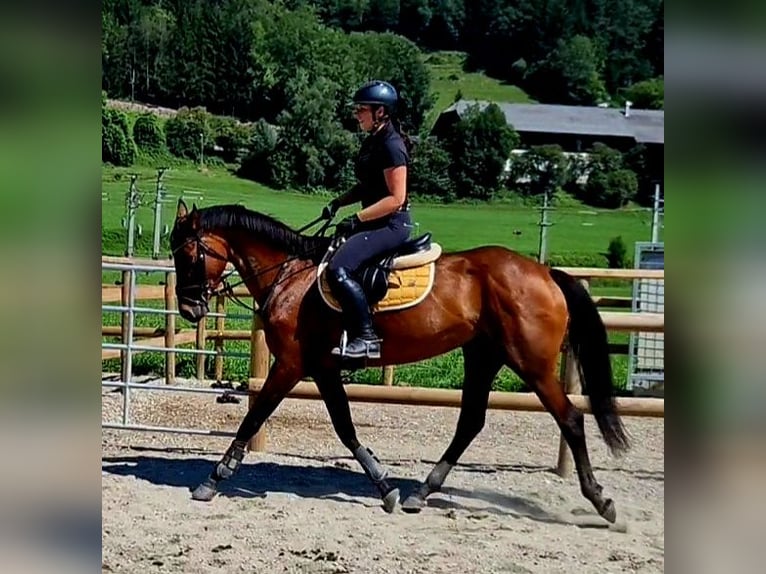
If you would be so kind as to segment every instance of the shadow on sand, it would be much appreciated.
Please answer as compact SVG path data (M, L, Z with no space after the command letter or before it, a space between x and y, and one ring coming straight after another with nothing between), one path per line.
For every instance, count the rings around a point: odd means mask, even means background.
M219 495L225 497L262 498L275 493L304 498L315 498L376 507L378 494L363 472L344 467L346 463L330 466L283 464L265 462L243 463L235 477L220 483ZM529 499L487 490L444 487L442 491L429 498L427 507L444 510L457 510L475 518L490 515L526 518L539 522L572 525L588 528L607 528L608 524L597 516L587 517L551 513ZM102 457L102 473L118 476L130 476L157 485L184 488L191 491L208 476L214 465L214 460L190 456L183 458L170 458L148 455ZM400 490L402 500L419 486L419 480L392 477L389 482Z

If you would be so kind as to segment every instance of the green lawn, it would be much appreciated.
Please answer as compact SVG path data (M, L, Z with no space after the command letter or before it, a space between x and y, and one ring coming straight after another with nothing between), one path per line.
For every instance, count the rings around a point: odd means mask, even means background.
M463 62L465 58L465 53L442 51L427 55L425 61L431 73L431 88L437 97L434 107L429 113L426 119L426 126L432 126L439 114L456 100L456 95L459 91L463 99L474 99L498 102L529 103L534 101L522 90L517 86L504 83L477 72L463 72Z
M464 249L486 244L498 244L526 253L537 253L539 238L539 211L533 207L504 203L468 205L462 204L445 205L414 202L413 215L419 233L429 232L448 251ZM175 209L175 198L185 192L194 191L203 193L202 199L189 198L201 207L225 203L242 203L252 209L270 214L296 228L317 217L330 196L309 195L293 192L272 190L256 183L240 179L221 168L204 171L189 166L173 168L163 178L165 188L172 198L172 203L163 204L163 222L172 226ZM553 222L548 235L549 253L579 253L584 254L604 252L611 238L620 234L631 252L634 241L650 239L651 213L643 210L600 210L570 204L552 212L549 219ZM104 167L102 171L102 189L109 199L102 202L102 230L119 230L125 213L125 197L130 185L130 173L139 173L138 187L146 202L138 209L137 220L143 227L143 251L151 242L156 169L148 167L120 168ZM104 254L122 255L124 244L104 244ZM343 213L352 213L348 207Z

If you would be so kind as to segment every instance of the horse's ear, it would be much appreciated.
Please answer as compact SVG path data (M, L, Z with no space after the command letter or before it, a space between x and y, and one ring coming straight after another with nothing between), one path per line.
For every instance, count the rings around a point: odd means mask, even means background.
M188 209L185 203L182 198L179 198L178 202L176 218L179 219L186 217L188 213Z
M200 213L197 209L196 205L194 203L192 209L189 213L188 219L192 229L196 231L199 227Z

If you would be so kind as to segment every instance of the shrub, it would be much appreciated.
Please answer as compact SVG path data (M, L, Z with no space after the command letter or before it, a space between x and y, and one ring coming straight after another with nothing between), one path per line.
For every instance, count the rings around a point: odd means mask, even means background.
M588 180L581 192L581 199L589 205L610 208L618 208L635 198L638 187L638 181L635 173L631 170L625 168L623 156L619 151L597 142L589 151L590 155L587 172Z
M660 77L644 80L631 85L625 91L625 98L631 101L634 107L640 109L664 109L664 79L661 75Z
M102 162L108 162L118 166L129 166L135 163L136 153L135 145L131 136L128 126L127 116L122 112L117 110L102 107Z
M608 265L608 261L604 254L598 253L558 252L547 255L547 264L553 267L585 267L606 268ZM528 255L536 259L536 253Z
M247 146L247 151L238 170L237 174L241 177L265 183L269 181L269 158L277 143L277 130L263 119L259 119L253 126L250 140Z
M202 108L191 109L183 108L173 117L168 119L165 126L167 146L170 152L176 156L195 160L199 160L203 148L207 150L214 142L211 126L210 115Z
M607 173L600 172L591 175L586 186L586 201L591 205L608 208L616 208L624 206L628 200L635 196L638 185L635 173L626 169L621 169L616 171Z
M150 113L146 113L141 115L137 118L133 127L133 138L137 147L142 151L150 155L159 155L164 154L167 150L165 139L165 135L158 117L154 114Z
M212 128L214 140L217 146L221 148L220 155L225 162L233 163L239 161L247 153L248 145L253 135L254 130L253 126L240 123L232 118L212 116Z
M627 252L627 248L623 239L620 235L611 239L608 247L606 256L608 261L609 268L624 268L629 267L629 261Z

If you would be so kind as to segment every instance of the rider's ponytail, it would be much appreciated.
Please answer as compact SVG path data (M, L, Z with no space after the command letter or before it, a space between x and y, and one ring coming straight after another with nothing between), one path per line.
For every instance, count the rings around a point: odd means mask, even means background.
M395 130L399 133L403 140L408 153L411 153L414 145L410 137L401 127L399 120L395 118L391 118L392 124Z

